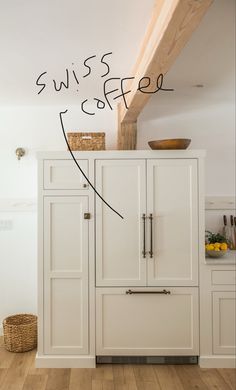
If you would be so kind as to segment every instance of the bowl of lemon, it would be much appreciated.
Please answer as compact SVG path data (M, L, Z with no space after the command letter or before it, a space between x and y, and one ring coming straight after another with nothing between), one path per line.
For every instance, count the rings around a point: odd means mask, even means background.
M227 253L228 249L228 240L222 235L218 233L216 234L209 231L206 231L206 243L205 247L206 255L213 258L220 258L222 257Z
M215 242L217 243L210 244L206 244L205 248L206 250L206 254L210 257L214 258L218 258L222 257L227 253L228 247L227 243L221 243Z

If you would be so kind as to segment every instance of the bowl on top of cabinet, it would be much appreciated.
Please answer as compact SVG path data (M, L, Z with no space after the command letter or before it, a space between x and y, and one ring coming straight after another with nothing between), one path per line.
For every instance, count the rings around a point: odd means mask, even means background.
M151 149L155 150L159 150L163 149L164 150L168 149L172 150L177 149L187 149L191 142L191 139L179 138L181 139L172 139L154 140L148 142L148 143Z

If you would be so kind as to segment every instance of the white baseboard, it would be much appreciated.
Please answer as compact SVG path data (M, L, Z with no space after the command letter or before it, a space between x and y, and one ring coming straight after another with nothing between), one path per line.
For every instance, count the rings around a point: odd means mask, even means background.
M35 362L35 367L38 368L96 368L96 361L95 356L70 356L56 355L58 356L50 355L39 355L37 352Z
M211 356L200 356L199 359L199 366L202 368L236 368L236 356L231 356L225 355L219 356L215 356L209 355Z

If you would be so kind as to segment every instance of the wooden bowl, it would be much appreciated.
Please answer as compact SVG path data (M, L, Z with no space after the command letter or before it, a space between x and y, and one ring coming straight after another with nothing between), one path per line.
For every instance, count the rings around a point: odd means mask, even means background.
M184 139L171 139L157 140L149 141L148 143L151 149L155 150L166 149L187 149L187 148L191 142L191 139L186 139L182 138Z

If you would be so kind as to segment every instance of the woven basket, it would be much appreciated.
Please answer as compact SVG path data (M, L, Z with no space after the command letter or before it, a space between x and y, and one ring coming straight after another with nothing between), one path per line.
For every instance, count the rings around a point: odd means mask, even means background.
M78 150L105 150L105 133L103 132L70 132L68 133L67 134L68 138L68 142L70 146L71 150L75 151Z
M4 342L5 347L8 351L13 352L25 352L36 348L37 344L37 316L30 314L16 314L8 317L3 320Z

